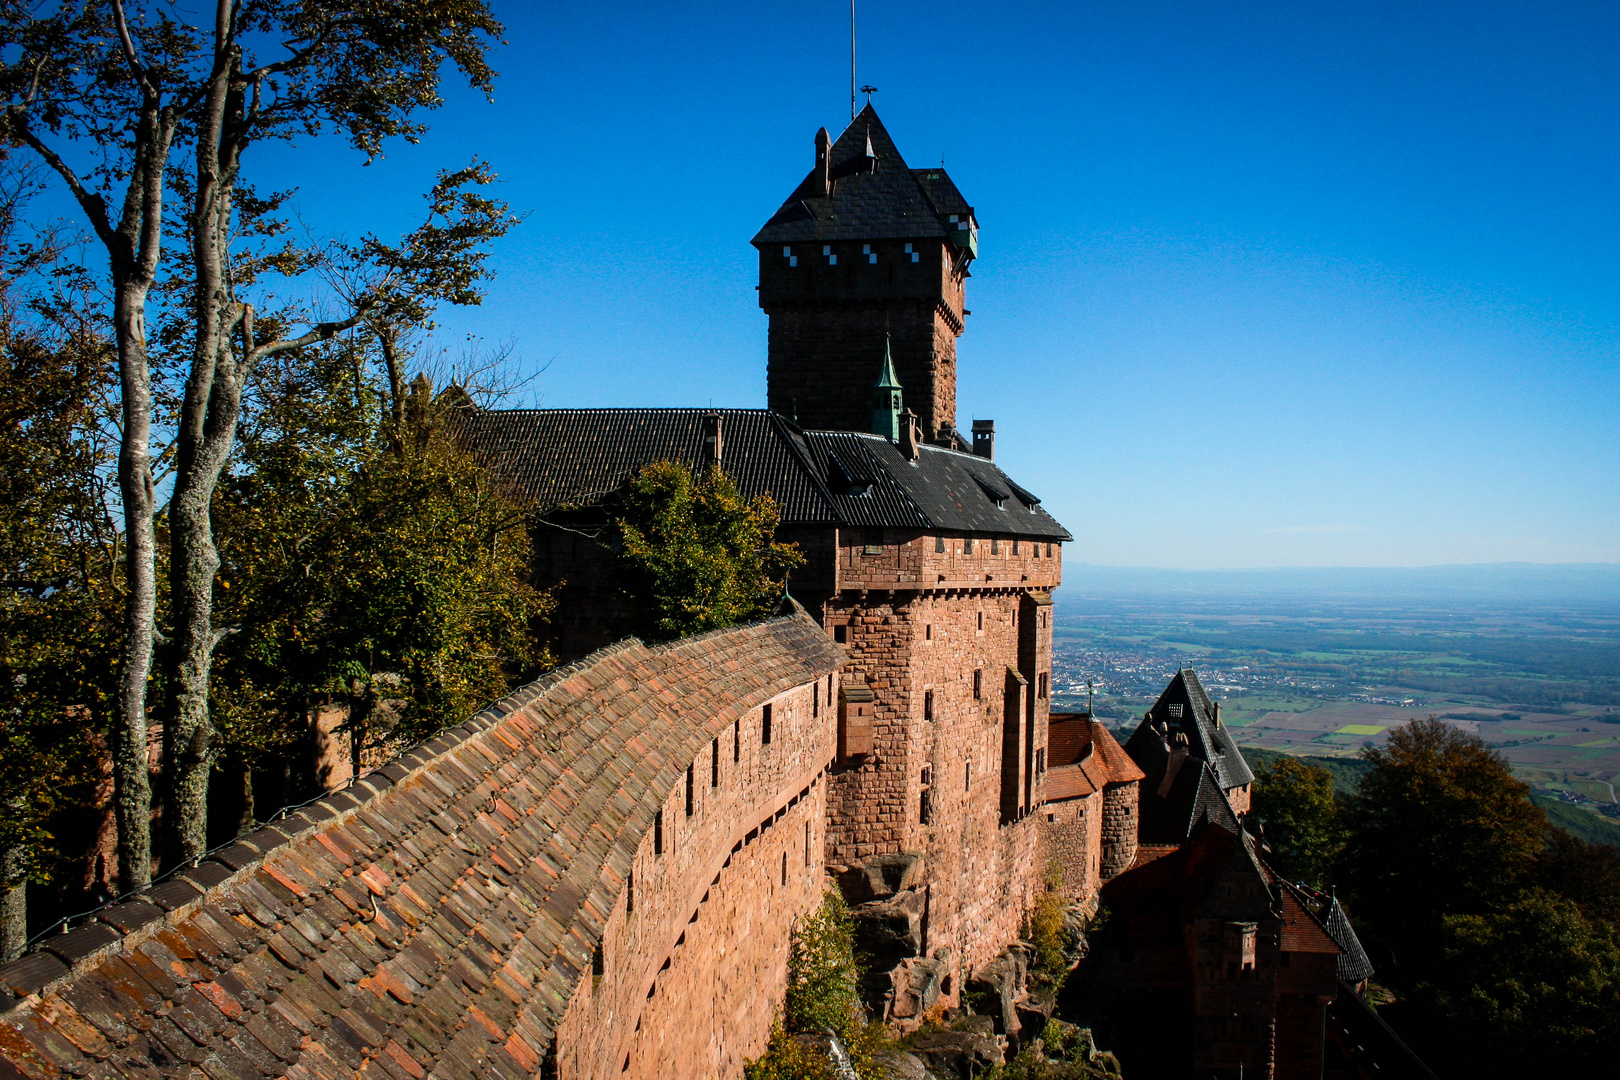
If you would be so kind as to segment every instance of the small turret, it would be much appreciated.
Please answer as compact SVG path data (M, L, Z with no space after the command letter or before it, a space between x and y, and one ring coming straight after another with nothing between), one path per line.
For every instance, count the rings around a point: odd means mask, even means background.
M874 389L874 403L872 425L873 433L898 442L901 436L902 390L895 374L888 335L886 335L883 365Z

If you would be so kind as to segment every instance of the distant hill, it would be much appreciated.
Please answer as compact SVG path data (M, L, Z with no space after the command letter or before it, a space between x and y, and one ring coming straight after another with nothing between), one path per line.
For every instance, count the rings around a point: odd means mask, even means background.
M1531 798L1533 803L1542 809L1552 823L1592 843L1620 846L1620 823L1538 791L1532 791Z
M1178 570L1066 563L1059 604L1073 604L1087 597L1117 597L1137 599L1181 597L1210 601L1239 599L1304 600L1335 602L1498 603L1611 607L1620 602L1620 563L1560 564L1506 563L1418 567L1342 567L1223 570Z
M1620 821L1610 819L1537 790L1532 790L1530 800L1544 812L1551 823L1572 833L1591 843L1620 846ZM1354 794L1361 780L1373 767L1360 759L1331 758L1300 755L1299 760L1328 770L1332 775L1336 795L1343 796ZM1257 771L1279 758L1290 756L1276 751L1240 746L1241 751L1251 767Z
M1325 769L1333 776L1335 795L1346 796L1354 794L1361 780L1372 768L1371 764L1356 758L1333 758L1299 755L1299 760ZM1295 756L1280 752L1253 747L1239 746L1250 767L1257 771L1280 758Z

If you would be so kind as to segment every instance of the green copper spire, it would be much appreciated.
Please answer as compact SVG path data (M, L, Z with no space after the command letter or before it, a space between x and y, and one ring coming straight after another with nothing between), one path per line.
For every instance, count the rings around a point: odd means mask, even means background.
M872 432L897 442L900 437L900 420L902 412L902 401L901 388L894 370L888 335L886 334L883 366L875 387Z

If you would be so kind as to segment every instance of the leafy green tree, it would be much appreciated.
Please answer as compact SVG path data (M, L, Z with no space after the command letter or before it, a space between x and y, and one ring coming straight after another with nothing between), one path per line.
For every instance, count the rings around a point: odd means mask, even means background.
M1533 872L1533 881L1542 888L1562 896L1576 904L1587 918L1620 925L1620 848L1610 845L1593 844L1563 829L1554 827L1550 829L1545 847L1538 857Z
M1351 828L1344 866L1364 935L1393 962L1392 975L1408 985L1425 977L1439 962L1440 923L1447 916L1483 913L1510 899L1544 847L1547 828L1545 817L1528 799L1528 787L1513 777L1504 758L1477 736L1430 717L1393 730L1384 748L1364 748L1361 756L1373 765L1347 809Z
M1333 776L1326 770L1291 757L1281 757L1257 769L1252 794L1252 813L1263 823L1265 839L1271 850L1269 862L1290 881L1303 881L1318 889L1326 886L1345 843L1344 830L1333 788Z
M634 632L649 641L669 640L767 616L781 599L788 574L804 561L794 546L773 539L781 514L768 494L749 500L741 495L734 480L716 465L697 477L682 463L660 462L648 465L625 487L615 525L621 564L635 621Z
M453 389L436 399L420 377L404 409L401 434L390 423L387 392L348 348L332 348L307 367L289 363L264 391L260 413L245 431L240 470L221 487L216 512L222 535L221 610L241 627L221 648L221 676L214 700L224 742L248 784L254 763L293 753L307 728L305 716L320 701L345 705L356 765L369 738L412 743L462 719L550 662L536 643L552 599L528 584L526 514L459 445L455 436L456 411L466 399Z
M1620 1037L1620 930L1606 922L1589 920L1571 900L1537 889L1529 889L1495 911L1446 917L1443 922L1444 961L1420 991L1459 1025L1458 1044L1489 1048L1496 1071L1510 1064L1525 1070L1518 1075L1579 1075L1579 1065L1613 1067L1612 1051Z

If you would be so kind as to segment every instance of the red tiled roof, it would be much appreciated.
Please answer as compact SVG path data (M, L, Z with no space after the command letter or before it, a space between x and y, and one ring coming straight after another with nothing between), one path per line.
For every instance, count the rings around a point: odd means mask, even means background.
M1282 916L1281 947L1284 952L1315 953L1338 955L1343 951L1334 941L1325 928L1305 907L1296 896L1291 888L1285 887L1281 889L1282 899Z
M5 1076L170 1075L191 1065L212 1077L426 1076L456 1080L530 1074L541 1059L623 889L634 855L660 804L700 747L758 703L838 669L847 657L803 613L651 648L631 638L541 679L345 789L245 838L0 969L0 1058Z
M1088 796L1109 784L1140 781L1144 775L1103 724L1084 714L1054 714L1050 717L1048 740L1048 777L1046 783L1046 798L1051 801Z

